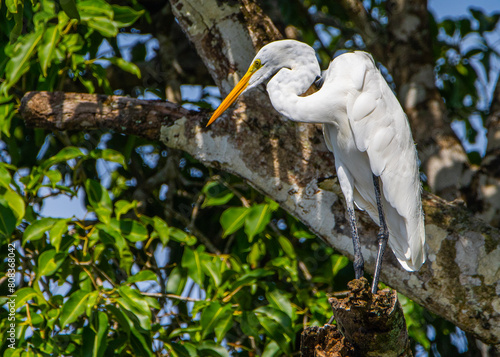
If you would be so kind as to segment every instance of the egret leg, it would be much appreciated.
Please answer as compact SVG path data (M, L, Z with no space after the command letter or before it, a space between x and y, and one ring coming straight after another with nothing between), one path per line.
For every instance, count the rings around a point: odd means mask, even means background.
M358 233L355 214L354 209L352 202L347 202L347 210L350 224L354 250L354 262L353 262L355 274L355 278L358 279L362 277L364 273L364 260L361 251L360 239Z
M346 200L347 210L349 218L351 229L351 233L353 241L354 251L354 262L353 262L355 273L355 278L359 279L363 276L364 272L364 260L361 251L360 239L359 238L356 221L353 202ZM333 315L326 324L332 324L334 319Z
M380 228L379 232L377 236L378 246L378 251L375 270L372 286L372 293L376 295L378 288L378 284L382 261L385 250L389 236L389 234L384 215L381 202L381 198L379 178L378 176L373 175L373 181L375 189L375 193L378 211L379 212Z

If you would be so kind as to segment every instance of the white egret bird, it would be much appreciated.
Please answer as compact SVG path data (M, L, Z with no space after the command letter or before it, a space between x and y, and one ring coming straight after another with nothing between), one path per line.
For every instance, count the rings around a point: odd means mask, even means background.
M376 294L382 259L387 241L401 264L408 271L418 270L425 261L425 236L421 197L421 188L415 147L407 118L400 104L376 66L371 55L361 51L346 53L334 58L321 79L321 71L313 48L296 40L281 40L266 45L257 54L247 72L214 113L207 126L217 119L237 98L241 93L267 81L267 90L273 107L288 119L299 122L323 124L324 137L328 148L334 155L337 175L346 203L351 229L354 248L354 267L357 280L363 275L364 265L356 223L354 205L368 212L371 218L381 227L378 236L378 252L372 288L372 292ZM320 90L310 95L303 95L320 77L322 84Z

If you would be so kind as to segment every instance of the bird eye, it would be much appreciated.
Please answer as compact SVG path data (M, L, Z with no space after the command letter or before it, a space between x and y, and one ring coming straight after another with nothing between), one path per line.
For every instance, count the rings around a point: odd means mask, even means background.
M253 73L262 67L261 60L259 59L254 60L254 61L249 69L250 72Z

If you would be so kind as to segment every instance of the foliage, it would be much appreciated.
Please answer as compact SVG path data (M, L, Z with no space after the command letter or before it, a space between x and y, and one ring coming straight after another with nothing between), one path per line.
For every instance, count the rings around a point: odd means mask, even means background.
M480 117L480 123L483 124L489 111L490 98L489 87L491 82L495 82L494 72L490 70L494 67L493 63L500 58L500 53L491 43L490 36L499 23L500 12L489 16L479 9L469 8L471 16L467 16L457 19L446 19L435 26L433 39L437 40L433 47L437 59L436 68L437 84L446 102L447 108L451 119L463 122L465 126L465 142L475 144L478 133L477 129L472 125L470 118L474 115ZM476 151L469 153L469 158L473 164L480 164L480 153Z
M142 66L152 64L161 74L164 70L156 55L148 58L144 38L131 39L128 50L120 41L120 35L151 33L158 38L165 37L154 24L162 13L133 1L125 3L100 0L10 0L0 7L0 136L0 206L1 296L11 295L7 282L9 244L15 244L17 274L15 297L16 349L8 348L9 341L2 341L1 352L4 356L37 355L149 356L167 353L172 356L272 356L292 353L296 349L303 324L323 324L329 317L328 294L344 289L354 272L350 263L316 238L301 223L234 176L202 166L187 155L144 140L106 132L48 132L27 128L17 112L20 99L28 90L75 91L136 95L154 93L165 99L164 82L151 82ZM304 39L318 48L324 61L339 48L364 46L360 36L348 22L347 16L337 4L326 1L280 2L284 22L300 28ZM443 36L436 44L437 72L443 82L442 90L452 107L463 118L475 110L480 94L473 87L478 75L464 60L479 55L478 49L468 50L457 63L442 59L452 47ZM450 340L454 327L401 296L409 328L417 347L430 351L458 350ZM466 20L447 20L437 26L452 38L460 30L461 40L473 31L481 39L499 18L472 12L480 27L464 31ZM83 217L57 217L45 209L52 201L84 198L87 214ZM315 7L341 28L325 24L319 30L311 27L306 17ZM384 13L380 2L372 2L370 11L383 27ZM4 336L9 328L9 310L1 309L0 330ZM169 74L183 83L192 83L188 69ZM457 95L448 83L452 76L465 83ZM117 81L124 76L145 79L132 85ZM205 88L198 105L208 106L210 88ZM469 106L459 106L467 94L473 99ZM322 31L330 33L329 40L317 40ZM479 47L485 57L491 54L489 47ZM172 36L169 41L185 43L185 39ZM211 86L205 78L198 84ZM176 66L190 66L188 60ZM490 65L483 57L485 70Z

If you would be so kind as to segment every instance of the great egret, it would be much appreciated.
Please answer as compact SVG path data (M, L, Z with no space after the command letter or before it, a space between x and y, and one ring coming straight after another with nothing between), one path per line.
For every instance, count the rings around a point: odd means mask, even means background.
M327 148L334 153L337 176L346 202L354 246L354 267L357 280L363 275L364 265L356 223L354 204L369 213L370 217L381 227L378 236L378 252L372 288L372 292L376 294L382 260L387 241L401 264L408 271L418 270L425 261L425 236L421 197L421 187L417 162L417 154L407 118L397 99L376 66L371 55L361 51L345 53L333 59L323 77L314 50L306 44L293 40L280 40L266 45L258 52L247 72L214 113L206 126L216 120L237 98L241 93L267 81L267 90L273 106L279 113L294 121L309 123L322 123ZM310 95L302 95L320 78L322 83L321 89Z

